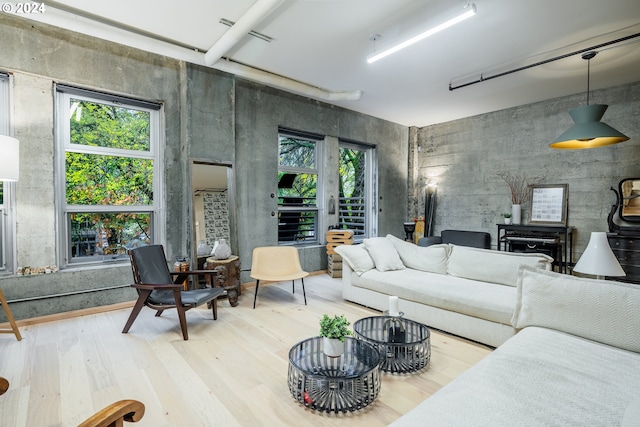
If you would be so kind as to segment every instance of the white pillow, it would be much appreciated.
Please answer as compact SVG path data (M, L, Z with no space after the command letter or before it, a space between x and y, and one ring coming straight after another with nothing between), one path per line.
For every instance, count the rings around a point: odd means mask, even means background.
M391 241L383 237L375 237L373 238L365 239L364 242L365 247L369 253L375 264L375 268L381 272L393 270L397 270L406 269L400 258L394 246Z
M447 270L449 275L487 282L517 287L519 267L522 264L545 269L550 267L553 258L540 253L516 253L451 245L451 252L449 256Z
M402 262L406 267L422 271L437 273L442 274L447 274L447 260L449 249L449 244L443 244L433 245L426 247L422 247L400 239L390 234L385 237L391 241L399 255Z
M375 268L374 262L369 253L364 247L365 246L360 244L358 245L340 245L334 248L334 251L340 255L349 265L354 272L360 277L365 272Z
M516 306L511 324L518 329L530 326L544 327L557 330L598 342L631 351L640 353L640 288L636 285L611 281L590 279L541 270L526 266L520 266Z

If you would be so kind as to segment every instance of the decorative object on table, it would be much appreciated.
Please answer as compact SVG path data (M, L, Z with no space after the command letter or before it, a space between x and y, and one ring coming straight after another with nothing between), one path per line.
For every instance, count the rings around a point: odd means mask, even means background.
M558 149L580 149L601 147L626 141L630 138L600 120L608 107L608 105L598 104L589 105L590 60L596 56L597 51L590 51L582 54L582 59L587 60L587 100L586 105L573 108L569 113L576 124L560 136L552 143L548 146Z
M404 343L405 341L406 335L403 323L401 322L399 317L390 317L385 323L384 327L388 332L388 342L393 343Z
M414 221L409 221L403 223L404 230L406 235L405 237L405 241L410 242L414 242L414 235L416 224Z
M535 224L567 225L568 201L568 184L551 184L545 185L539 184L531 185L530 208L530 223Z
M335 252L335 247L342 245L351 245L354 243L353 230L332 228L326 232L325 236L327 242L326 246L328 273L331 277L336 278L342 277L342 257Z
M605 276L618 277L625 276L626 274L612 251L608 241L606 232L592 232L590 238L589 242L587 247L573 269L576 272L585 274L596 275L598 279L604 279Z
M220 260L228 259L231 256L232 252L230 247L226 241L226 239L220 239L217 246L215 247L214 254L213 254L215 259Z
M338 357L342 355L344 351L344 346L345 336L351 335L351 330L347 327L351 324L344 315L335 315L332 319L328 314L324 314L320 321L320 329L319 336L323 338L323 350L326 355L330 357Z
M400 312L399 313L398 300L398 296L389 296L389 311L388 311L390 316L398 316Z
M512 213L503 213L502 215L504 218L504 222L505 224L510 225L512 222Z
M436 201L437 185L437 180L433 179L429 179L426 186L425 191L425 224L424 237L428 237L432 236L434 224L435 216Z
M199 242L196 250L197 256L204 256L209 255L212 249L206 242L205 240L200 240Z
M513 173L506 171L501 171L495 174L506 183L509 189L510 197L512 204L512 224L517 225L521 223L521 211L522 205L526 203L531 196L530 187L535 184L542 182L545 178L544 174L527 178L519 173Z

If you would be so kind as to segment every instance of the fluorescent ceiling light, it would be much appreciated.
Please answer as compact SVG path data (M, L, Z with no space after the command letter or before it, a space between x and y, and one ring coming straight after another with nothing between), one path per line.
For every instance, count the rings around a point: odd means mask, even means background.
M381 52L370 55L367 59L367 63L372 63L394 53L445 29L465 20L475 15L477 11L475 4L471 3L469 6L465 7L465 11L459 15L445 22L430 29L407 40Z

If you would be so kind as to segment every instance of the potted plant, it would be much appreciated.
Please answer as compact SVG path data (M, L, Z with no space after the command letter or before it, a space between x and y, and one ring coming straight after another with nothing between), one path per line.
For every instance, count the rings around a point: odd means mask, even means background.
M330 317L326 314L324 314L320 321L320 331L319 336L323 338L323 350L326 355L330 357L339 357L344 351L344 346L345 336L352 334L351 330L347 327L351 324L344 315Z
M503 213L502 215L504 218L504 223L508 225L509 224L511 224L511 220L512 214L510 213Z

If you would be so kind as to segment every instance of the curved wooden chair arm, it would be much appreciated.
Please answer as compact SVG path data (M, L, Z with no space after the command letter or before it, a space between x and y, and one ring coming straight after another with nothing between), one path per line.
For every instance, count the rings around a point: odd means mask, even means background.
M136 422L141 420L144 414L145 410L144 404L136 400L121 400L109 405L92 416L80 424L78 427L123 427L124 421L131 422Z
M179 272L175 271L170 271L171 276L172 275L192 275L196 274L201 275L211 274L212 275L216 275L218 274L216 270L186 270L188 271L183 271Z
M9 387L9 381L6 379L2 377L0 377L0 395L4 394L8 389Z

